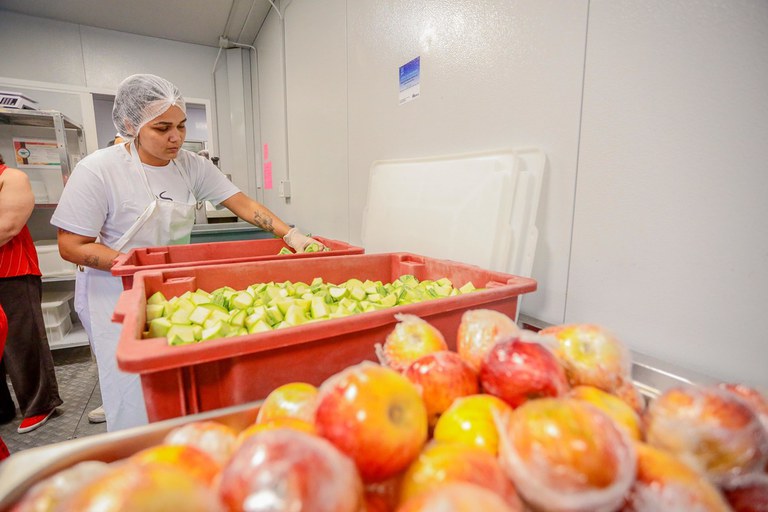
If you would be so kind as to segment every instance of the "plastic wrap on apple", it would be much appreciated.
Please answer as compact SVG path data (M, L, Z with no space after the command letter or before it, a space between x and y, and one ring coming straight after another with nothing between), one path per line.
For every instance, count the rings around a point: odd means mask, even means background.
M28 490L18 503L13 507L14 512L31 512L53 510L82 487L105 473L109 467L107 463L96 461L85 461L77 464L41 481Z
M234 452L237 434L231 427L212 421L196 421L173 429L165 436L164 443L172 445L188 445L193 446L205 452L220 464L224 464Z
M416 315L404 314L396 314L395 318L398 322L386 338L384 344L376 344L375 349L381 363L399 372L403 371L421 356L434 352L449 349L442 333L429 323Z
M475 309L464 312L457 332L457 352L472 368L475 372L479 372L482 361L487 353L498 340L516 333L520 330L516 323L508 316L495 310L483 309Z
M231 512L257 510L261 512L286 512L298 510L305 512L359 512L363 502L363 485L353 462L326 440L320 437L291 429L276 429L263 431L245 440L221 473L219 488L221 498Z
M618 427L613 420L594 406L577 400L564 398L542 398L528 401L504 417L497 416L500 439L499 458L506 473L515 483L520 494L533 508L550 512L612 512L619 509L635 478L637 458L633 442L625 431Z
M755 412L743 399L732 393L714 386L706 387L681 386L666 390L650 404L643 417L646 433L646 441L653 446L667 450L705 474L711 481L723 487L737 485L739 480L747 475L763 472L768 461L768 433Z

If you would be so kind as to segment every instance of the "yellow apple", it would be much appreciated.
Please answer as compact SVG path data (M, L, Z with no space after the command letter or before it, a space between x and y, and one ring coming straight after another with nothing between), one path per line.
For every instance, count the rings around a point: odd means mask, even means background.
M512 408L502 400L494 396L486 394L477 394L456 399L452 404L439 418L434 428L433 437L436 441L455 442L477 447L494 455L498 453L499 436L494 416L502 417L511 412Z
M568 393L570 397L590 403L600 409L613 419L617 424L625 429L632 439L637 440L642 440L642 432L640 418L633 408L628 405L625 401L616 396L592 386L577 386Z
M257 424L264 423L272 419L280 417L291 417L310 422L314 421L314 413L316 405L318 390L314 385L302 382L293 382L278 387L269 393L260 407L256 420Z

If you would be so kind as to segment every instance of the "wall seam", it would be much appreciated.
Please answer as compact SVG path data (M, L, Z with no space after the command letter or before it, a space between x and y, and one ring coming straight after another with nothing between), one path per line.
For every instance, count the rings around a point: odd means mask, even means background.
M587 7L585 28L584 53L581 88L581 93L579 107L577 142L576 155L576 165L573 189L573 202L571 216L571 227L569 241L568 256L566 269L565 300L563 310L562 323L566 322L569 299L569 294L574 237L576 213L576 207L580 161L581 140L583 124L584 99L588 53L589 27L591 0L587 0Z

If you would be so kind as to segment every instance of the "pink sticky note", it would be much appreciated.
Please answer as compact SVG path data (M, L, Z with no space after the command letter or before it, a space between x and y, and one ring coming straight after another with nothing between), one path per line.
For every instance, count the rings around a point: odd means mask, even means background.
M265 161L263 165L264 184L264 188L269 190L273 188L272 183L272 163L269 161Z
M269 160L269 148L267 143L266 142L263 146L263 160L265 161Z

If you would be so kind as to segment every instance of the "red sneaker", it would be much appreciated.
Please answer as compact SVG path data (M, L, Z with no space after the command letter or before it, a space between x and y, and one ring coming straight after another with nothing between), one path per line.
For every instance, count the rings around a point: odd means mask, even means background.
M37 415L23 419L20 425L17 430L18 433L24 433L32 431L38 428L47 422L49 418L53 413L56 409L52 409L49 413L45 414Z

